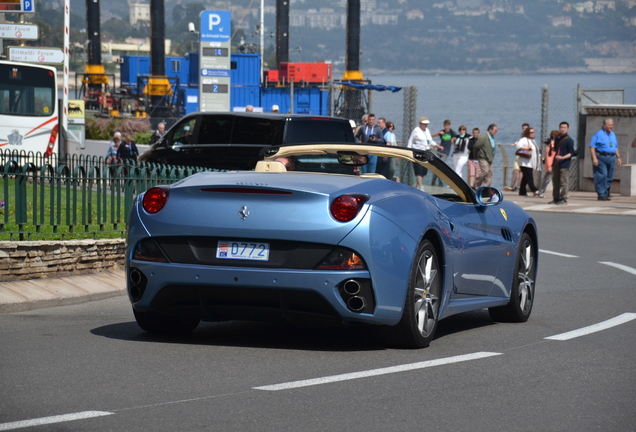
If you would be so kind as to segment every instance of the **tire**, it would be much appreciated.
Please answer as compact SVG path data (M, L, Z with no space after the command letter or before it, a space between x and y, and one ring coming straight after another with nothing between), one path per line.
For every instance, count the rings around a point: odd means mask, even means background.
M164 315L153 312L141 312L133 309L134 316L139 326L145 331L149 333L165 335L185 335L189 334L197 327L200 322L198 318L186 319Z
M411 273L402 317L395 329L400 345L407 348L423 348L428 346L433 339L437 328L442 288L442 280L437 253L431 242L425 239L419 246Z
M524 233L521 238L517 255L513 283L511 290L510 302L504 306L489 308L489 313L492 319L496 321L507 322L526 322L529 318L531 313L535 295L535 287L537 263L536 260L537 252L534 243L528 234Z

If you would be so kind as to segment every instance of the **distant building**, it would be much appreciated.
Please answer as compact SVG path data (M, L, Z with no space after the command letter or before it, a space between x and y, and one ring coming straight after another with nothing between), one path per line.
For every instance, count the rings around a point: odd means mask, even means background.
M552 19L552 25L555 27L563 26L566 27L571 27L572 25L572 21L571 17L558 17Z
M460 9L477 9L482 6L482 0L457 0L457 8Z
M130 3L129 6L129 21L131 26L133 26L140 22L150 23L150 5L142 3Z
M417 19L423 20L424 19L424 15L422 11L418 10L414 10L406 12L406 16L408 20L412 20Z
M606 9L610 9L615 10L615 1L599 0L596 3L595 8L595 12L601 12Z
M582 2L573 4L572 6L575 10L576 12L581 13L592 13L594 10L594 4L591 0L586 2Z

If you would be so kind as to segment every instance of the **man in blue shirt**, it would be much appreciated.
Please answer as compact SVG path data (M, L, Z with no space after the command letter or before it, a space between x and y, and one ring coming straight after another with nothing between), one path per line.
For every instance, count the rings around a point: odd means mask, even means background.
M598 200L605 201L610 200L610 190L614 175L614 170L617 163L619 167L622 164L616 135L613 131L613 120L608 118L603 121L602 129L595 133L592 138L589 146L593 168L593 175L595 187L598 196Z

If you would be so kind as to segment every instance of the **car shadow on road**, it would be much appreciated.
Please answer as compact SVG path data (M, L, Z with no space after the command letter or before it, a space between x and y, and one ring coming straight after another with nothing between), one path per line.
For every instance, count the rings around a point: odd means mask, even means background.
M352 326L319 328L282 323L262 322L233 321L214 323L201 323L193 333L185 336L163 336L149 334L140 329L135 321L108 325L90 330L93 335L121 340L154 343L162 343L259 348L268 348L325 351L372 351L402 348L396 343L390 328L378 326L350 325ZM487 311L476 311L453 316L441 321L438 326L436 339L458 333L494 324Z
M109 325L92 329L91 333L95 335L120 340L155 343L167 343L197 345L245 347L254 348L270 348L327 351L365 351L382 350L386 348L374 333L373 328L368 326L356 326L320 328L299 326L283 323L233 321L214 323L201 323L192 334L181 336L172 336L154 335L144 332L134 321Z

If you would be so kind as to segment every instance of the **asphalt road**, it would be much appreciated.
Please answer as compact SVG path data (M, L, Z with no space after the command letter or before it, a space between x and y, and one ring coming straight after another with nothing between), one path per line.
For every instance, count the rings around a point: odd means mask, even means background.
M202 325L187 339L156 338L143 333L135 323L125 296L79 305L0 315L0 430L67 431L390 431L636 431L636 251L636 230L630 217L533 213L540 227L540 270L533 314L526 324L495 324L486 311L463 314L441 321L438 335L429 348L421 350L393 349L389 340L368 328L312 329L272 324L235 322ZM586 328L606 321L606 329Z

